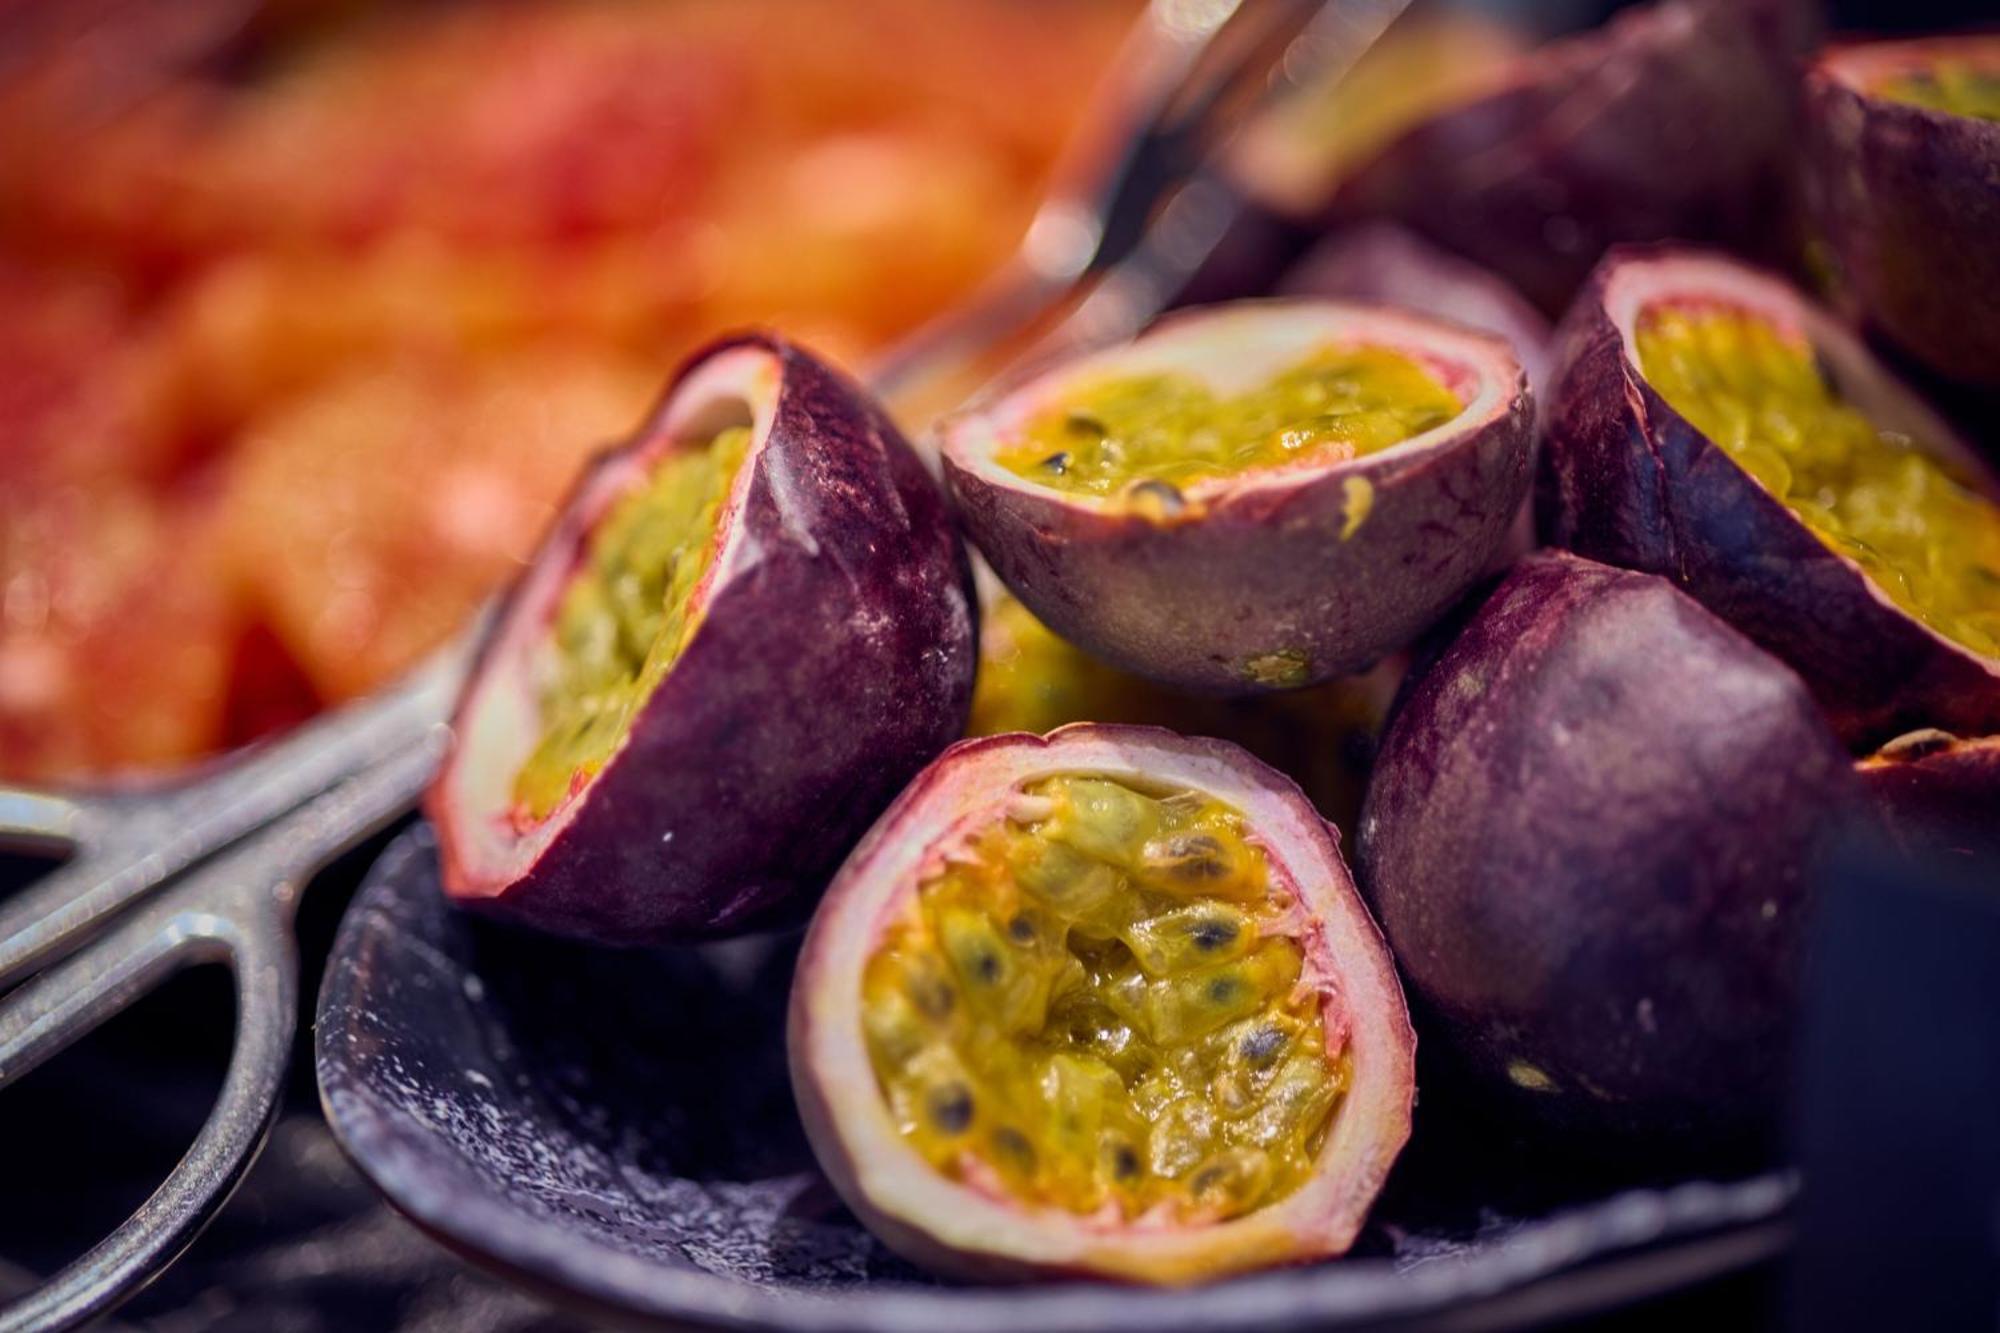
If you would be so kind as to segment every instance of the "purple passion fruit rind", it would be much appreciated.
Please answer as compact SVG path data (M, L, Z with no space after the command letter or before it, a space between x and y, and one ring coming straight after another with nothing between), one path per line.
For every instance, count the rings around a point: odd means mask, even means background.
M2000 732L2000 662L1930 627L1890 597L1854 558L1833 548L1718 444L1667 403L1640 368L1636 329L1648 310L1680 306L1741 312L1808 344L1825 381L1879 430L1898 432L1988 500L2000 494L1991 475L1925 404L1886 371L1840 324L1779 280L1722 257L1664 248L1623 250L1607 257L1558 332L1556 364L1545 424L1537 504L1543 538L1597 560L1670 576L1686 591L1805 676L1843 736L1855 744L1875 744L1913 727L1936 726L1972 736Z
M439 832L445 890L460 905L556 933L618 945L696 939L739 932L796 913L898 788L963 729L977 654L969 564L938 491L910 446L851 383L791 343L749 334L719 342L687 363L652 422L630 443L603 456L580 483L485 642L454 722L455 744L426 800ZM580 774L569 798L540 820L520 808L514 782L545 726L535 664L548 650L551 621L580 568L593 527L669 456L742 424L753 431L746 457L730 482L684 648L631 713L629 731L594 775Z
M1897 94L1899 83L1957 63L1985 73L2000 85L2000 32L1835 46L1818 56L1807 77L1807 196L1845 299L1888 339L1942 376L1970 385L2000 390L2000 156L2000 120L1948 110Z
M1764 1127L1779 1092L1790 1033L1805 870L1822 840L1850 821L1858 799L1849 758L1795 675L1663 580L1549 551L1522 560L1400 702L1378 757L1358 840L1362 879L1415 999L1473 1073L1531 1119L1609 1143L1644 1134L1715 1144Z
M1198 693L1240 694L1303 686L1364 669L1407 645L1460 596L1501 551L1528 484L1531 406L1520 365L1500 340L1401 312L1316 302L1253 302L1182 312L1130 344L1065 363L983 407L948 419L940 428L946 481L972 538L1013 593L1056 633L1119 668ZM1095 383L1153 374L1190 375L1230 393L1269 383L1326 348L1382 349L1425 367L1462 404L1455 418L1384 448L1346 458L1306 455L1291 463L1201 479L1180 487L1138 483L1126 494L1102 497L1064 491L1011 471L998 457L1040 418Z
M1928 730L1904 734L1861 762L1857 769L1868 792L1880 805L1893 832L1910 851L2000 858L2000 735L1966 740L1940 731Z
M1336 836L1291 782L1226 742L1187 739L1157 728L1076 724L1043 738L1017 734L966 741L946 752L902 794L849 858L817 911L800 956L792 1000L789 1053L802 1116L821 1165L851 1208L892 1248L931 1269L986 1281L1075 1276L1173 1284L1334 1255L1347 1249L1409 1132L1415 1043L1391 960L1339 858ZM1063 895L1098 878L1142 913L1126 930L1146 956L1154 925L1179 920L1187 909L1146 916L1184 893L1234 895L1237 873L1187 875L1156 904L1151 843L1126 872L1096 861L1083 878L1040 876L1040 869L1079 856L1119 858L1123 825L1108 806L1070 828L1072 806L1023 812L1052 781L1104 788L1157 811L1165 800L1221 802L1265 870L1282 922L1252 932L1189 933L1189 949L1218 948L1247 968L1276 945L1291 959L1287 994L1314 1007L1319 1027L1293 1025L1280 1066L1302 1061L1337 1078L1338 1101L1315 1103L1327 1118L1299 1180L1250 1211L1194 1218L1165 1204L1134 1214L1113 1203L1054 1202L1022 1184L1026 1177L984 1167L981 1147L942 1165L921 1149L925 1124L892 1114L887 1097L904 1066L883 1066L885 1036L922 1023L893 1021L900 991L880 992L878 969L903 957L889 948L936 884L977 859L982 831L1002 827L1038 848L1001 892ZM930 1027L969 1022L983 1013L980 984L1017 975L1015 952L1034 948L1015 920L991 941L997 967L966 966L954 943L945 946L942 994L915 996ZM1012 1126L978 1079L937 1105L944 1133L1000 1138ZM1052 1161L1072 1125L1050 1111L1046 1122L1026 1118L1005 1147L1030 1165ZM1162 1172L1149 1139L1130 1165L1198 1198L1201 1173ZM1180 994L1172 966L1129 989L1148 1004ZM1107 1069L1097 1075L1121 1115L1140 1094ZM1269 1065L1281 1044L1270 1040L1248 1055ZM1207 1124L1215 1133L1233 1111L1219 1102ZM1264 1096L1280 1085L1252 1078L1249 1093ZM1074 1046L1092 1037L1063 1037L1052 1063ZM1213 1031L1235 1051L1232 1026ZM1261 910L1237 894L1236 912ZM1048 1010L1060 1020L1068 990ZM1140 1040L1162 1040L1145 1020Z
M1622 13L1600 29L1549 45L1521 60L1500 87L1446 110L1404 133L1343 183L1330 206L1331 221L1385 216L1407 224L1438 244L1499 273L1546 312L1559 313L1605 249L1615 243L1684 238L1767 259L1788 252L1794 232L1790 163L1797 147L1793 62L1817 26L1812 6L1787 0L1666 0Z

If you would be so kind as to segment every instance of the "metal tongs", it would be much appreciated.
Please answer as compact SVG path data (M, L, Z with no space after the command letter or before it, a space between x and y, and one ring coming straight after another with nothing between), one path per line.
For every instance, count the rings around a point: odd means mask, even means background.
M449 712L470 665L476 626L393 687L169 785L126 791L59 793L0 788L0 843L67 855L65 863L0 905L0 1089L40 1064L188 965L223 961L236 979L236 1038L220 1096L191 1148L150 1198L105 1240L0 1314L0 1332L73 1326L110 1310L178 1256L230 1194L255 1157L274 1118L296 1030L300 979L293 915L302 886L330 860L408 811L447 745ZM1102 94L1013 259L968 305L921 329L877 364L870 382L910 421L918 403L947 406L1004 352L1016 361L1131 336L1159 313L1208 256L1243 206L1218 171L1223 152L1245 122L1292 87L1337 79L1382 33L1410 0L1153 0L1110 72Z

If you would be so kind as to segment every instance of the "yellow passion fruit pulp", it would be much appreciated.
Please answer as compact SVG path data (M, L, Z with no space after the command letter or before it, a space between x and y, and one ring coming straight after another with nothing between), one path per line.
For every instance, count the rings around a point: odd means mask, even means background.
M1383 449L1448 422L1463 409L1460 400L1417 360L1390 349L1371 346L1329 346L1243 394L1220 395L1199 377L1183 372L1106 376L1078 385L1057 404L1037 414L996 455L1003 468L1057 490L1096 496L1121 494L1178 501L1177 489L1198 481L1296 462L1332 463Z
M1929 70L1896 78L1883 84L1879 92L1889 99L1975 119L2000 121L2000 70L1982 69L1958 61L1941 61Z
M1723 449L1830 547L1854 560L1891 600L1944 636L1980 654L2000 656L2000 508L1909 437L1879 428L1841 396L1822 371L1809 343L1746 311L1719 306L1662 305L1643 313L1636 332L1641 370L1666 401Z
M513 792L520 812L533 821L545 818L608 760L628 728L632 714L676 660L699 621L691 606L693 592L712 562L721 512L752 438L749 427L731 427L703 446L687 447L661 462L642 485L619 499L590 535L580 574L569 583L554 616L539 691L544 730L540 742L517 774Z
M976 1189L1113 1223L1141 1218L1200 1224L1244 1214L1281 1198L1305 1182L1350 1075L1346 1053L1330 1053L1319 991L1303 975L1295 905L1235 809L1198 791L1148 793L1106 778L1077 774L1044 778L1022 788L1005 814L970 832L906 901L866 966L861 990L867 1046L879 1086L902 1136L939 1172Z

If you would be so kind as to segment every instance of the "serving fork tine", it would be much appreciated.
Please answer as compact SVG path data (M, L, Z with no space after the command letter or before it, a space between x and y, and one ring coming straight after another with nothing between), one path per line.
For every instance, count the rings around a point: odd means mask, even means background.
M75 795L0 787L0 843L69 854L65 863L0 905L0 1089L189 965L221 961L233 971L237 998L236 1038L221 1094L192 1147L149 1200L105 1240L0 1315L0 1333L73 1326L108 1311L180 1254L250 1166L275 1112L296 1025L299 973L292 919L301 888L323 864L408 810L444 750L449 710L467 671L476 626L394 687L167 787ZM900 407L1039 330L1037 353L1131 334L1157 314L1226 230L1239 201L1208 167L1239 126L1287 79L1336 77L1374 41L1410 0L1154 0L1109 77L1109 91L1011 263L965 308L920 330L875 367L870 383Z
M1242 199L1217 171L1226 149L1249 120L1298 88L1336 82L1406 8L1412 0L1153 0L1097 94L1084 127L1057 167L1018 249L970 299L912 332L869 367L869 384L914 425L964 396L1000 352L1013 362L1133 334L1157 314L1195 272L1242 209ZM1095 297L1087 313L1075 306L1084 297Z

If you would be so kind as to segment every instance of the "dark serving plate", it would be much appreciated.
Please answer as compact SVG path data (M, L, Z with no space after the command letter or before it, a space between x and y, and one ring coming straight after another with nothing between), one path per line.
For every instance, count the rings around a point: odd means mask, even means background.
M1582 1175L1505 1137L1477 1108L1440 1095L1419 1109L1416 1134L1352 1257L1181 1292L1105 1287L977 1288L939 1284L889 1253L849 1216L816 1171L793 1108L782 1047L793 940L758 940L694 950L615 954L517 934L473 920L447 906L437 886L432 833L419 824L387 848L349 910L330 960L318 1007L317 1074L329 1120L348 1152L398 1208L453 1249L542 1289L599 1310L686 1327L836 1330L1203 1330L1291 1327L1498 1328L1596 1311L1767 1261L1788 1244L1792 1180L1780 1173L1632 1188L1633 1176Z

